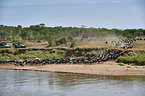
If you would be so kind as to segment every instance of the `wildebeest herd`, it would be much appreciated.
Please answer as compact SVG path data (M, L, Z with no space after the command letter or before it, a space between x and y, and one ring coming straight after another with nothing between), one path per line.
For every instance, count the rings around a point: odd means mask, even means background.
M123 50L113 49L109 49L110 46L111 48L112 44L118 45L116 46L117 48L119 43L121 46L121 42L123 46L120 47L124 49L132 48L133 46L133 42L137 40L133 39L126 39L124 40L112 41L111 45L103 50L100 54L98 54L95 56L90 56L83 58L67 58L51 59L44 59L28 60L19 61L11 60L0 60L0 64L11 63L15 65L16 66L23 66L28 64L31 65L35 65L39 64L43 65L50 64L93 64L103 62L109 60L113 60L117 58L123 54L124 53Z
M111 42L110 47L114 45L116 48L120 47L124 49L128 49L133 47L133 42L137 40L133 38L127 38L129 39L121 40L116 40L112 41L112 44Z

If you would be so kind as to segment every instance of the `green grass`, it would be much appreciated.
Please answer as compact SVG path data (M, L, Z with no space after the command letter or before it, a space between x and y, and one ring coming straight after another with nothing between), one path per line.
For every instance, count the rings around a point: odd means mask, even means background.
M0 55L0 60L27 60L25 59L30 60L35 60L36 58L45 59L61 58L64 58L65 54L65 52L61 50L57 50L52 53L49 51L43 51L37 50L39 51L27 51L26 53L16 54L18 55L10 54L4 54Z
M57 54L59 53L51 53L48 51L30 51L24 54L16 55L21 59L33 59L31 60L38 58L43 59L50 58L48 59L57 58L61 58L63 56L62 53Z
M118 64L118 65L122 66L126 66L123 64Z
M136 65L145 65L145 56L144 52L134 51L134 53L133 51L134 55L130 55L129 53L124 56L120 56L117 60L117 62L120 62L130 64L132 63Z

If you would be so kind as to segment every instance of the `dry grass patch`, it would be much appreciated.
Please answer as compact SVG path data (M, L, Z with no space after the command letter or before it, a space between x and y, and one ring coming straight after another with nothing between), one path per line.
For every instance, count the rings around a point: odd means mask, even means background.
M137 40L137 41L133 43L133 49L137 50L141 50L139 49L144 50L145 50L145 41L144 40L140 41Z
M101 48L106 47L110 45L110 43L109 41L107 45L106 42L107 41L83 41L83 42L76 44L78 45L74 47L77 48Z

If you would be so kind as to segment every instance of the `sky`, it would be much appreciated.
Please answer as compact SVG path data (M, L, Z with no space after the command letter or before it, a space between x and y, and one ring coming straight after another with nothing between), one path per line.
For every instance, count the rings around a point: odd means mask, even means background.
M70 26L75 27L81 27L81 25L85 25L86 27L105 28L112 29L110 28L125 29L137 29L141 28L145 29L145 0L0 0L0 25L15 26L21 25L24 27L28 27L31 25L36 25L42 23L43 23L48 27L53 27L57 26L70 27Z

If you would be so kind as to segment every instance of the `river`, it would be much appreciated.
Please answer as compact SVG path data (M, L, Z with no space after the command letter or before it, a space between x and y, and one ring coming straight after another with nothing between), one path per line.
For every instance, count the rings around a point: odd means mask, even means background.
M66 73L43 72L35 71L26 71L6 70L1 70L0 68L0 96L145 96L145 76L101 76L84 74Z

